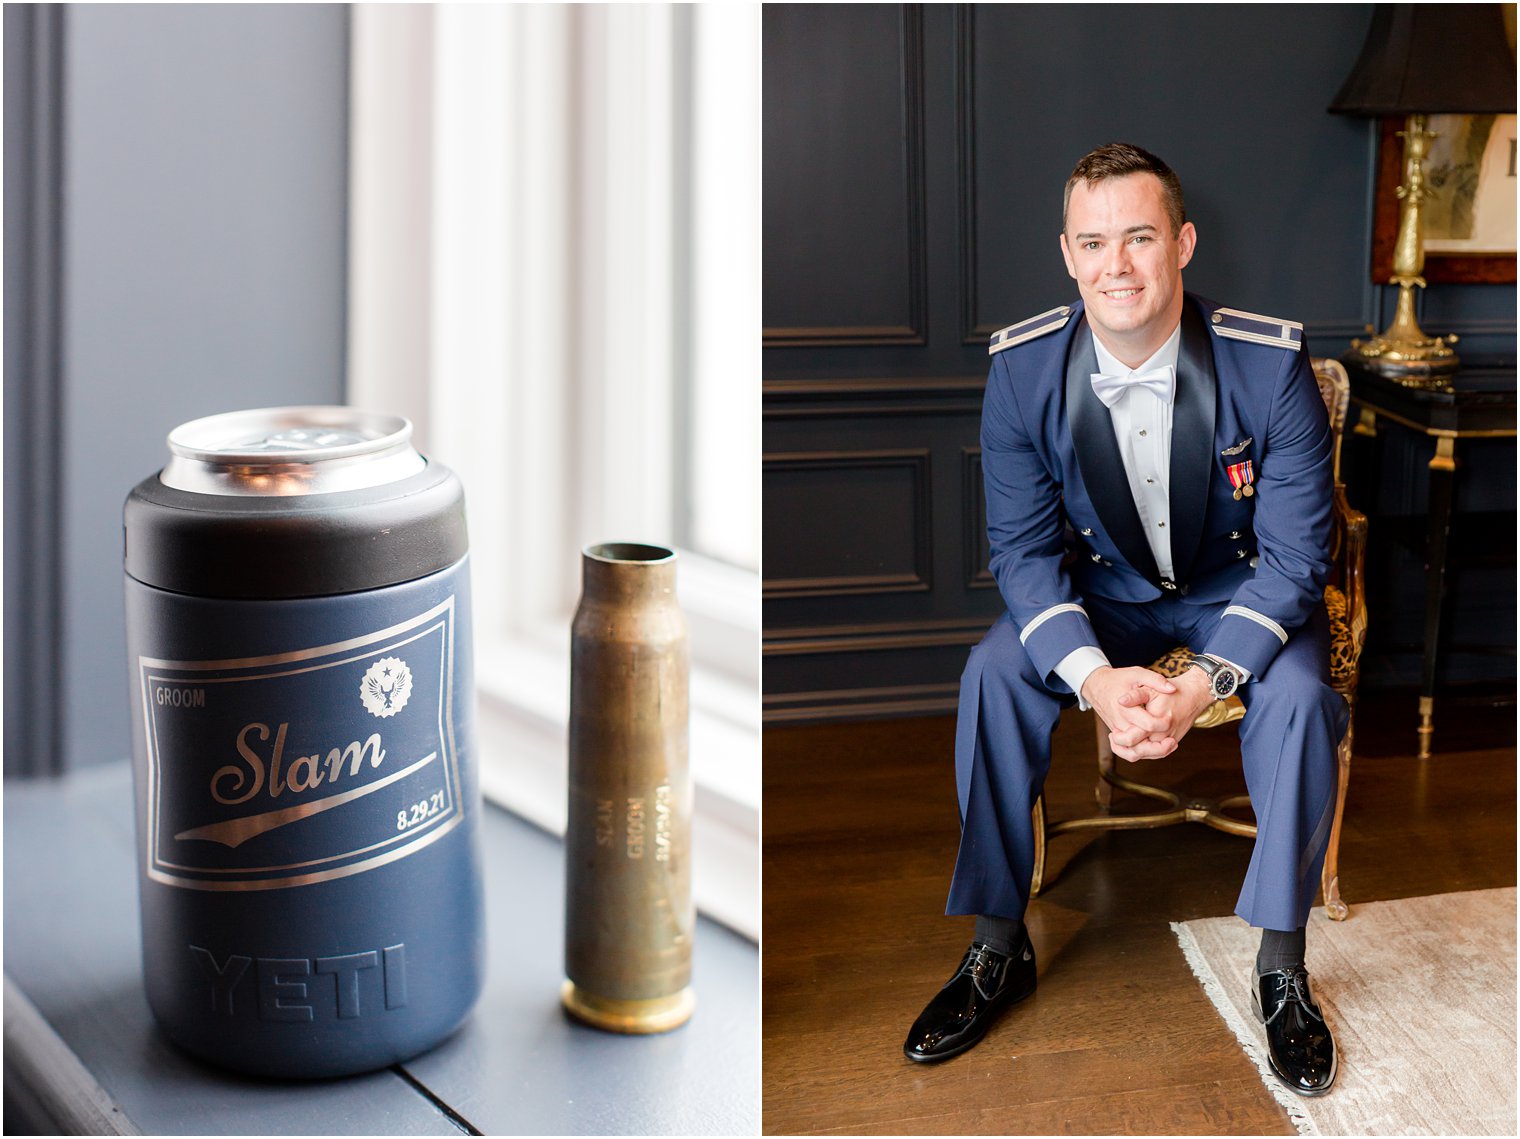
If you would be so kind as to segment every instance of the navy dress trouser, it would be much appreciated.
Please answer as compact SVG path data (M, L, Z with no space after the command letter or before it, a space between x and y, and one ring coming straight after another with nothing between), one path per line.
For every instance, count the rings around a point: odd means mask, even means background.
M1288 931L1304 925L1317 892L1334 811L1337 783L1336 748L1350 718L1344 699L1329 686L1329 629L1324 609L1318 606L1311 620L1294 633L1266 670L1239 690L1248 711L1240 726L1242 765L1259 832L1235 912L1253 926ZM1072 694L1051 689L1032 664L1006 611L971 653L961 681L955 753L962 836L946 913L1022 918L1028 903L1034 863L1033 804L1043 786L1051 761L1050 740L1062 710L1075 702ZM1200 649L1227 604L1195 605L1167 598L1145 604L1127 604L1089 596L1084 605L1103 649L1114 666L1148 664L1177 644Z

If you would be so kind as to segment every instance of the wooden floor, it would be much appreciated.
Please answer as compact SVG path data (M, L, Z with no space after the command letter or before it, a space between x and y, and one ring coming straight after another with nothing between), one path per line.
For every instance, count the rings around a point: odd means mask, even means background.
M912 1065L900 1052L907 1027L955 967L971 936L972 920L942 916L958 838L952 763L953 717L769 729L764 740L763 1123L764 1133L1293 1134L1292 1128L1188 969L1167 922L1232 913L1251 842L1198 826L1057 838L1049 851L1054 880L1027 914L1039 964L1040 987L968 1054L938 1065ZM1511 885L1516 882L1515 708L1466 708L1438 723L1438 756L1423 764L1413 758L1412 697L1366 698L1357 713L1357 752L1341 847L1342 889L1354 917L1357 902ZM1239 782L1236 732L1230 728L1191 734L1177 755L1150 767L1145 779L1209 795L1228 794ZM1046 795L1053 820L1092 813L1093 759L1091 717L1073 711L1062 721Z

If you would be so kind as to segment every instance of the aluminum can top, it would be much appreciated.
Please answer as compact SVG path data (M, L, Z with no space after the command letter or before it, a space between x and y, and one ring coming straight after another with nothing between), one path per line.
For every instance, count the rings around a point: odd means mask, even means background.
M458 562L468 551L462 486L448 468L419 454L411 443L411 425L405 418L344 407L313 406L255 409L205 417L178 426L168 435L169 460L162 471L143 480L131 492L124 507L126 573L146 585L207 598L266 599L328 596L412 581Z
M398 481L421 472L427 463L411 444L411 424L406 418L343 407L320 406L271 408L231 412L190 421L172 430L167 440L171 458L159 477L166 486L195 493L248 496L277 496L323 494L364 489Z

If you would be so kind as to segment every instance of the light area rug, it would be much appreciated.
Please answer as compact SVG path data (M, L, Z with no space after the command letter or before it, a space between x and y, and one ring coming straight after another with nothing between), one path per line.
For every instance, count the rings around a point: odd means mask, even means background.
M1281 1085L1267 1067L1265 1034L1252 1009L1249 986L1260 934L1235 916L1171 924L1187 960L1206 992L1302 1135L1516 1135L1516 890L1505 888L1353 905L1347 922L1333 922L1318 908L1310 915L1306 955L1312 989L1333 1031L1339 1052L1339 1072L1333 1091L1319 1098L1299 1097Z

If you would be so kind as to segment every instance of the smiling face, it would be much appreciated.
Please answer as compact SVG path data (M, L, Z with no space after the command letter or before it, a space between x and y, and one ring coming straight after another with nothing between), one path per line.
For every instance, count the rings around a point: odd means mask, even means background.
M1192 223L1186 221L1174 235L1168 216L1160 180L1151 173L1110 177L1091 184L1079 180L1071 189L1061 247L1069 273L1077 282L1089 322L1107 350L1131 368L1140 366L1163 345L1179 322L1183 303L1181 270L1190 261L1197 238Z

